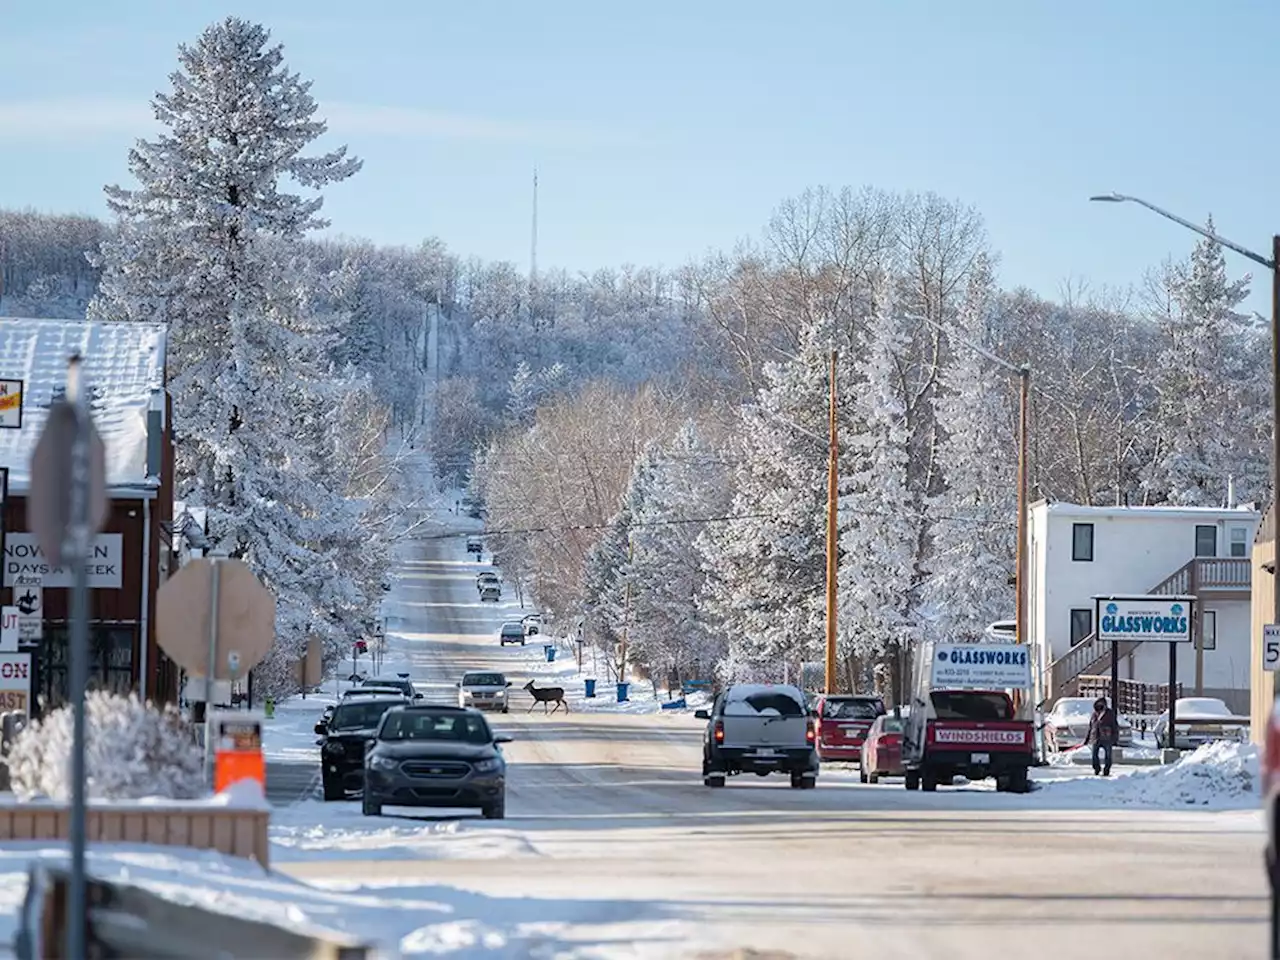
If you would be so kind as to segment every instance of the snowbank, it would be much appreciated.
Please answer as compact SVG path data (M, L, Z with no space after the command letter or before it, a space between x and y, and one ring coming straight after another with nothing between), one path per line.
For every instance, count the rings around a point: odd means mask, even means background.
M1171 765L1137 769L1108 778L1083 777L1044 782L1041 787L1042 799L1087 803L1091 805L1129 805L1159 807L1177 807L1194 806L1215 809L1236 809L1256 807L1259 803L1260 761L1258 748L1254 745L1223 741L1205 745Z

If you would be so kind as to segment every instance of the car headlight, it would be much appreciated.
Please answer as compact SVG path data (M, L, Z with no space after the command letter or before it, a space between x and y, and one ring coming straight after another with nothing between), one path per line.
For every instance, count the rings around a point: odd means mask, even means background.
M476 772L483 773L495 772L502 767L502 760L498 758L483 759L474 763L474 768Z
M393 770L399 766L399 761L390 757L380 756L375 756L369 759L369 767L382 770Z

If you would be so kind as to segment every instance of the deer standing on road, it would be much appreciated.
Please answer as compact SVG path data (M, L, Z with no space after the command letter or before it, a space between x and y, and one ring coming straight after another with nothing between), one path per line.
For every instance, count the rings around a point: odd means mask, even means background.
M523 688L533 696L534 702L529 709L530 713L539 702L544 704L544 712L548 712L545 705L553 701L556 705L555 709L548 711L553 712L563 706L566 712L570 712L564 699L564 689L559 687L553 687L535 688L534 680L530 680Z

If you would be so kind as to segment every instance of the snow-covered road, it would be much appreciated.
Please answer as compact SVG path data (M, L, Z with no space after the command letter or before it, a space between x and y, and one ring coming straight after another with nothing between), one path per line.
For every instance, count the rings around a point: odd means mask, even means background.
M1039 958L1080 956L1091 945L1131 956L1262 957L1266 909L1260 857L1260 818L1256 813L1104 808L1049 789L1019 798L976 788L909 793L896 783L864 787L851 772L824 770L817 791L791 791L783 779L735 778L726 790L706 790L698 777L700 722L680 713L632 713L598 700L591 711L543 716L520 691L509 715L492 718L495 726L513 735L506 823L449 820L432 828L398 817L370 824L345 805L324 805L330 826L307 845L308 803L282 814L274 867L334 889L419 888L449 883L469 893L497 951L491 955L477 932L473 946L482 956L693 956L693 951L748 947L814 957L990 957L994 949L1029 951ZM402 641L416 681L429 697L453 698L455 680L467 668L502 669L519 684L549 665L535 663L532 648L498 648L495 627L510 610L480 606L462 540L427 540L401 573Z

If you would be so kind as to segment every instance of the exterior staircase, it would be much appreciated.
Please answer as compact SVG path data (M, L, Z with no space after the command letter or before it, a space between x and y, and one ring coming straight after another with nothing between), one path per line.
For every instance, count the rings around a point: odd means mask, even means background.
M1247 558L1198 558L1192 560L1146 592L1155 595L1192 595L1202 600L1212 596L1235 598L1248 598L1251 587L1251 561ZM1108 672L1111 656L1111 641L1099 642L1095 631L1050 665L1050 697L1079 696L1080 677ZM1119 658L1123 659L1132 653L1143 641L1124 641L1119 644ZM1197 615L1193 636L1199 636L1200 619Z

